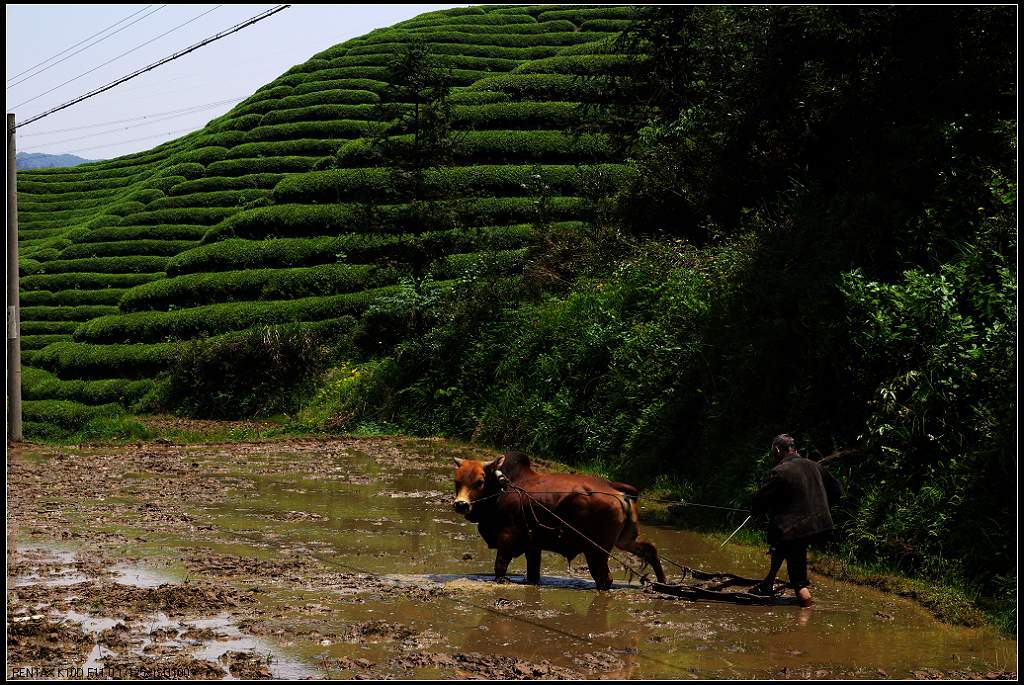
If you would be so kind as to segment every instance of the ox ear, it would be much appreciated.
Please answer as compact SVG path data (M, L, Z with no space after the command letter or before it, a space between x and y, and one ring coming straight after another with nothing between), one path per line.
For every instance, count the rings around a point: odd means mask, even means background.
M505 460L505 456L503 455L494 460L485 464L485 472L491 472L501 468Z
M455 457L453 457L454 460L457 466L458 467L462 467L461 466L465 460Z

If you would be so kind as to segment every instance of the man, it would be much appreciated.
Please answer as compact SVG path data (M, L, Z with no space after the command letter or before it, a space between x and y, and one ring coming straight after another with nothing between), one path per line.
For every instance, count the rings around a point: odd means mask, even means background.
M771 568L763 581L749 591L754 594L771 595L776 576L784 560L789 574L790 585L797 593L803 607L813 607L807 573L807 545L822 542L828 538L834 527L829 508L841 496L841 489L835 478L819 467L817 463L801 456L795 449L795 440L789 435L783 434L774 438L770 452L777 464L771 471L767 482L754 497L752 514L768 513L770 519L768 534L771 556Z

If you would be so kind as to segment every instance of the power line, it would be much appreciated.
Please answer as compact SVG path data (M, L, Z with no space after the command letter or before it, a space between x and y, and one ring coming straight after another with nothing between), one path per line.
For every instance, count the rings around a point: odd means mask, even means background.
M75 127L22 134L21 139L40 136L71 132L104 126L109 126L169 115L187 114L195 110L205 109L242 100L245 97L237 97L190 107L145 115L126 119L103 122Z
M157 118L141 123L120 127L83 135L72 138L62 140L40 143L36 146L52 146L68 144L95 137L128 130L139 127L148 126L184 116L197 114L201 114L211 109L221 106L226 103L214 103L216 104L193 108L192 110Z
M129 130L140 127L149 126L166 121L184 116L188 116L196 114L202 114L209 110L214 108L212 105L207 107L191 111L155 119L141 123L128 126L115 128L62 140L39 143L38 146L52 146L76 143L83 140L96 137Z
M17 125L16 128L20 128L92 97L156 68L164 64L179 58L199 48L243 29L290 7L292 5L280 5L235 26L154 63L104 86L94 90L57 107L30 118Z
M181 133L187 133L199 130L195 127L191 127L162 133L155 134L134 139L119 141L115 144L125 144L143 141L165 136L175 135ZM74 153L96 149L110 147L111 143L106 143L98 145L65 151L66 154Z
M150 16L160 10L166 7L166 5L162 5L148 14L127 25L92 43L64 58L17 82L7 86L7 89L14 87L25 81L35 77L53 67L97 44L111 37ZM32 70L70 50L84 42L112 28L153 6L148 4L146 7L93 35L38 64L26 70L7 79L8 82Z
M19 107L34 101L62 87L96 71L101 68L133 52L142 48L214 11L223 5L218 5L211 9L137 46L77 76L15 106L15 108Z

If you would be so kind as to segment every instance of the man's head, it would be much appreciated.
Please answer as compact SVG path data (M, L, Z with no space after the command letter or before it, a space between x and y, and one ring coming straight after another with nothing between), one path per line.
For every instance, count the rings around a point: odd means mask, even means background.
M773 439L771 450L772 457L777 462L792 454L796 454L795 441L789 434L780 434Z

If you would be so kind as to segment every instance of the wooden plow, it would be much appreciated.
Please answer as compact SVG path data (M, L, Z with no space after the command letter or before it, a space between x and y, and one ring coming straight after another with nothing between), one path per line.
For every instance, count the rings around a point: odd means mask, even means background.
M727 572L706 572L686 567L683 580L688 574L695 582L688 583L680 582L667 583L651 582L646 586L655 592L684 599L702 601L707 600L749 605L776 605L791 604L798 601L795 597L785 598L780 596L786 586L784 582L776 580L774 588L775 595L767 596L750 593L746 590L761 582L761 579L746 578Z

